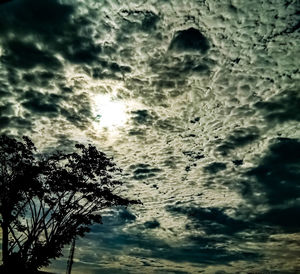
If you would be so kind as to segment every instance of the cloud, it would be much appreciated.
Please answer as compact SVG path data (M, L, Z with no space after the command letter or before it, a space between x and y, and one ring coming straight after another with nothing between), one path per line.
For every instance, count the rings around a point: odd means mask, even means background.
M271 122L275 122L282 123L288 121L300 121L300 116L299 112L300 104L300 97L298 91L291 90L289 91L283 91L282 93L272 97L272 98L267 101L261 102L257 102L255 105L256 108L260 110L266 119Z
M138 30L146 32L151 32L156 29L156 26L159 20L159 16L152 11L150 10L138 10L122 9L120 13L123 19L123 26L124 30L133 32Z
M0 15L0 33L5 34L1 40L6 40L4 37L12 36L7 43L11 51L3 56L3 60L10 61L11 65L16 65L22 68L30 68L40 64L47 66L46 64L58 66L59 61L53 56L59 53L67 60L74 63L90 63L96 60L98 55L101 51L101 47L93 42L93 37L83 34L85 28L91 23L88 19L81 17L71 18L76 11L73 5L62 4L58 1L54 0L36 1L38 0L15 0L1 8ZM39 49L35 48L37 43L44 49ZM22 40L31 41L26 43L14 40Z
M133 178L137 180L143 180L147 178L155 177L157 174L157 173L161 172L161 169L154 167L152 168L149 164L139 163L141 164L133 165L130 167L133 171Z
M150 114L148 110L144 109L142 110L138 110L130 112L134 115L132 118L133 121L138 125L151 125L153 123L153 119L154 119L151 114Z
M63 66L60 61L62 59L71 63L80 65L87 64L91 65L96 63L105 67L108 72L103 72L103 75L110 74L109 71L113 74L117 72L127 72L131 68L124 66L120 66L114 62L105 62L99 58L102 52L102 48L99 42L95 42L95 38L90 32L93 25L92 15L80 16L81 8L74 5L64 4L55 0L35 1L37 0L15 0L8 4L3 6L0 12L0 31L3 35L1 40L4 45L5 50L1 57L2 62L14 68L28 69L42 66L55 72ZM60 60L57 60L60 55Z
M284 205L289 202L296 201L295 199L300 196L300 190L297 183L300 178L300 143L298 139L282 138L278 138L274 143L270 145L269 149L265 156L261 158L259 165L251 169L247 173L247 175L255 180L254 182L250 182L246 184L249 190L244 193L245 198L256 201L255 192L261 193L265 199L265 202L270 205ZM259 198L260 202L263 198Z
M236 149L237 148L242 147L257 140L259 137L259 130L255 127L251 127L247 128L240 128L236 129L227 136L225 141L221 142L223 143L217 147L217 150L221 152L224 156L225 155L232 150Z
M108 61L104 60L99 60L96 66L92 68L90 74L93 78L98 79L122 79L126 73L130 73L131 71L131 67L129 66L124 65L120 65L115 62Z
M189 220L190 218L191 223L186 225L186 229L195 230L203 230L206 234L207 238L209 234L214 237L218 237L218 235L228 236L242 231L251 228L251 223L241 220L232 218L225 213L226 208L201 208L193 207L171 206L167 206L166 210L175 215L180 214L186 215Z
M96 62L101 50L92 37L85 32L86 28L90 25L90 21L80 18L77 7L54 0L37 1L33 0L15 0L1 6L0 15L0 42L3 49L0 55L0 60L2 68L0 77L3 83L2 94L7 98L4 104L13 103L14 107L12 112L1 117L1 127L6 130L17 128L21 133L32 132L41 118L47 118L50 124L65 120L81 129L86 129L91 122L92 114L89 97L77 88L66 83L65 63L84 64Z
M300 205L293 205L291 206L287 206L284 208L273 208L264 213L260 214L255 220L256 223L261 224L269 225L271 227L278 227L287 233L296 233L300 231L298 221L300 217Z
M298 184L300 177L300 143L298 139L282 138L277 138L269 147L265 155L260 159L259 164L246 172L248 180L243 182L239 185L241 193L245 199L248 208L243 214L251 214L253 223L260 226L270 226L274 231L299 232L299 227L296 220L298 220L300 216L299 204L300 190ZM243 212L243 206L239 209ZM262 208L258 211L256 208Z
M80 30L71 22L71 16L75 10L71 5L62 4L55 0L35 1L37 0L15 0L1 7L0 16L0 33L2 33L2 41L6 42L10 51L4 55L3 59L9 62L13 65L23 68L30 68L43 63L47 62L43 65L55 63L56 67L59 63L53 55L58 51L62 52L70 46L71 46L69 38L71 34L73 42L79 39L78 31ZM35 46L38 42L44 49L39 49ZM28 40L25 44L24 40Z
M5 34L12 32L20 37L30 34L38 35L47 40L54 40L52 35L61 34L64 29L63 27L65 23L69 21L74 8L70 5L62 4L55 0L47 0L43 1L31 0L13 0L11 2L1 6L0 17L0 33Z
M5 128L9 125L10 121L9 117L5 116L1 116L0 119L0 126L1 130L3 128Z
M44 94L34 90L29 90L25 92L21 95L20 101L22 102L22 106L29 110L32 114L36 113L40 114L44 114L52 116L52 115L57 116L59 111L58 108L57 104L61 101L62 97L55 94Z
M154 229L160 227L160 223L156 220L151 220L153 221L146 221L144 224L145 228L150 229Z
M25 69L29 69L33 68L37 66L43 66L50 69L57 70L61 68L61 65L58 59L48 52L39 50L33 43L26 43L16 40L6 41L5 47L6 51L4 56L0 59L4 64L11 67Z
M206 156L204 156L202 151L183 151L182 153L186 156L191 160L193 161L194 160L199 160L205 157Z
M297 182L299 178L298 85L296 81L299 66L297 57L297 6L295 1L227 1L115 1L14 0L0 5L0 127L2 132L18 135L29 134L39 146L48 151L58 148L70 151L76 142L91 142L115 157L117 163L126 171L124 193L130 197L139 197L144 203L143 207L117 211L104 214L104 225L93 226L90 234L78 243L77 257L78 273L108 272L141 273L145 270L160 273L214 273L221 269L227 272L260 272L278 269L292 272L294 262L287 264L286 257L294 258L292 249L298 229L296 222L299 210ZM129 119L124 127L103 130L100 126L94 127L94 97L100 94L117 98L126 106ZM281 238L275 246L270 239L279 233L290 238L290 246ZM284 256L275 252L287 246Z
M219 172L225 169L226 169L226 164L224 163L219 162L216 162L212 163L204 167L204 169L206 172L214 174Z

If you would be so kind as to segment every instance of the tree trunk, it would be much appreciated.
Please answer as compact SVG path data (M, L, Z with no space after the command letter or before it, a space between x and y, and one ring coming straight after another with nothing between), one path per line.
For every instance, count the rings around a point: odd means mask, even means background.
M1 223L2 231L2 258L3 266L4 270L7 270L9 258L8 249L8 226L7 222L3 217L2 225Z
M66 274L71 274L71 273L73 262L75 248L75 244L76 238L75 236L72 241L69 257L67 264L67 269Z

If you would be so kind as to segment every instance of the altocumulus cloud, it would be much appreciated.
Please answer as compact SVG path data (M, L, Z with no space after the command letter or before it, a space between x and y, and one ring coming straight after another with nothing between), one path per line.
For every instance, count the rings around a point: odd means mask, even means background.
M122 1L13 0L0 2L0 132L20 136L28 134L41 149L48 151L58 148L71 151L75 142L93 143L112 156L124 171L124 195L141 199L144 206L128 209L117 209L103 213L103 225L94 226L87 237L78 241L73 273L229 273L273 271L277 273L295 273L299 267L297 252L299 237L299 145L300 139L299 116L299 3L295 1L216 1L210 0L202 1ZM96 124L95 99L98 95L111 97L126 107L127 121L119 128L103 128ZM52 263L50 270L62 273L65 269L66 258Z

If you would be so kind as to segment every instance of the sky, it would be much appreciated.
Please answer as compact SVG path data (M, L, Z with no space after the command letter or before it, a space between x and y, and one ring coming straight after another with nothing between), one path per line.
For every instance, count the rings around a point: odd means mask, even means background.
M73 274L124 273L296 273L300 270L300 116L300 49L299 18L300 2L296 0L129 0L11 0L0 4L0 133L16 136L29 135L40 151L50 152L57 149L71 152L76 143L93 144L106 153L122 168L124 185L119 191L124 197L140 199L144 204L125 208L110 209L103 212L103 224L93 226L85 238L77 240L73 270ZM57 273L65 273L68 250L66 256L53 262L47 270Z

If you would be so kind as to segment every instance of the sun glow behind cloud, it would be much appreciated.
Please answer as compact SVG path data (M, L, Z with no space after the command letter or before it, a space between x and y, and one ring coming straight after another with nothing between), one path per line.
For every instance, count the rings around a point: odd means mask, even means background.
M108 129L124 126L128 118L128 114L126 112L126 107L125 103L119 100L115 99L109 95L107 94L101 94L96 96L94 100L95 104L95 108L94 112L96 117L95 118L96 123L97 127L104 128L110 128Z

